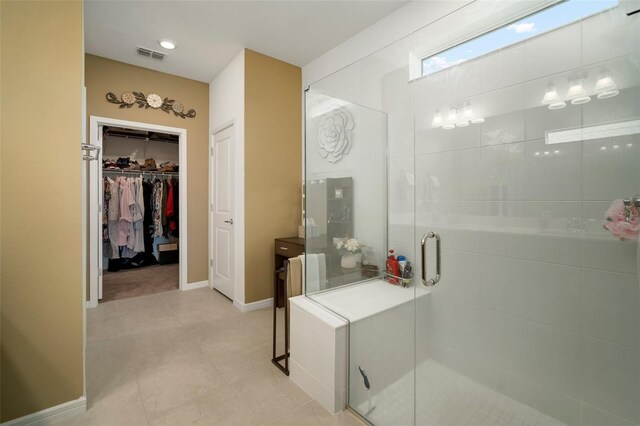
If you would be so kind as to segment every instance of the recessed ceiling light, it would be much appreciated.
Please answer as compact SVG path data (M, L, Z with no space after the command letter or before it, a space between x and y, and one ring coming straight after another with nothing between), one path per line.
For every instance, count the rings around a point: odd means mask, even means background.
M159 41L159 45L164 48L170 50L175 49L176 46L174 42L170 40L164 39L166 40L161 40Z

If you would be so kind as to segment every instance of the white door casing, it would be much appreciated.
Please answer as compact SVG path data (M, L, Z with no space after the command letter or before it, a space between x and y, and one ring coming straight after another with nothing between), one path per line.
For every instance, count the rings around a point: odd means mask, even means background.
M90 144L102 147L102 126L113 126L179 135L179 161L180 209L179 226L180 230L179 247L179 290L188 290L187 275L187 249L188 245L187 212L187 129L179 128L108 118L91 116L89 120L90 124L89 135ZM95 308L102 297L102 169L102 149L100 149L98 161L90 161L88 184L88 221L89 228L88 247L89 295L88 307Z
M232 300L234 299L234 270L235 266L234 245L234 226L238 225L233 223L234 203L234 191L233 164L235 127L231 125L213 134L211 139L210 156L211 171L210 176L212 190L210 196L210 220L212 232L210 238L210 275L213 287Z

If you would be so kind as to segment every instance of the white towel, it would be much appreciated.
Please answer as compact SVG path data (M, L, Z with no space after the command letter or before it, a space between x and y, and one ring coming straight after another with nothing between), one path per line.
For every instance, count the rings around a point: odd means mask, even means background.
M306 254L305 274L306 276L306 293L312 293L320 291L320 277L318 255L316 254Z
M319 285L321 290L323 290L327 288L326 265L326 258L324 253L320 253L319 255L318 253L319 275Z
M305 261L306 255L302 254L298 256L300 259L302 267L302 290L303 294L306 294L306 274Z

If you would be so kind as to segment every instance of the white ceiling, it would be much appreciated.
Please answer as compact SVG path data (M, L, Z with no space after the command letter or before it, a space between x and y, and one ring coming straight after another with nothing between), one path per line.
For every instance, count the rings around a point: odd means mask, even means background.
M133 1L98 0L85 2L85 49L88 53L208 83L245 47L298 66L303 66L340 43L407 3L406 0L313 1L307 0L270 1ZM136 45L167 53L166 58L161 62L136 55ZM158 40L165 38L175 41L177 48L169 52L158 45Z

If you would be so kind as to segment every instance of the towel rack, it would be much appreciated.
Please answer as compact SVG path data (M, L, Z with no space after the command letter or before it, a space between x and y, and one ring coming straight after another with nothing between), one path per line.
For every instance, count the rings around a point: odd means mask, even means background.
M273 315L273 340L272 363L282 371L285 375L289 375L289 305L287 297L286 282L290 261L286 258L282 267L274 271L274 292ZM285 288L284 291L284 312L285 316L284 321L285 345L285 349L283 355L277 355L276 345L277 341L277 330L278 288L279 274L284 273ZM284 365L281 363L284 359Z

